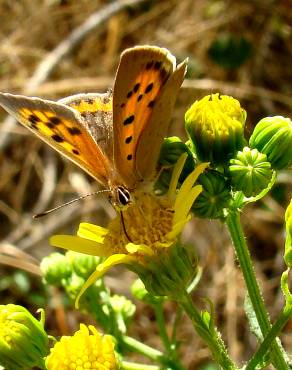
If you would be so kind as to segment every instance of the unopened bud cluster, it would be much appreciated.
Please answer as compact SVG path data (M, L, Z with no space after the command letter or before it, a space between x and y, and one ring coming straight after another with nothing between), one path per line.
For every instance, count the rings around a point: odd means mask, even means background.
M194 102L185 115L185 127L190 140L183 144L179 138L166 140L165 145L161 153L160 163L166 165L176 159L175 153L184 151L188 153L189 166L194 167L200 162L209 162L209 170L200 176L199 183L203 186L203 190L193 205L192 210L196 216L206 218L222 218L233 204L231 200L236 199L237 193L242 193L243 199L256 200L257 196L261 197L272 185L275 178L275 171L289 168L292 163L292 120L279 116L262 118L255 127L248 143L244 136L244 127L247 116L246 112L240 105L239 101L229 96L221 95L219 93L206 96L200 100ZM170 176L164 176L164 187L167 187ZM244 200L239 206L244 206ZM172 152L171 146L176 149ZM233 203L238 207L238 202Z

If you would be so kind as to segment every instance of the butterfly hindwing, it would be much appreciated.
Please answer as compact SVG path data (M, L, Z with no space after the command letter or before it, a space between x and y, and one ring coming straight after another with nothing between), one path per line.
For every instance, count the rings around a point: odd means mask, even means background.
M127 50L122 54L116 77L113 94L114 160L117 170L127 182L129 188L134 188L139 181L149 178L155 168L163 138L166 134L174 101L171 95L176 96L184 75L185 66L181 67L180 72L175 71L176 65L175 58L167 49L149 46L139 46ZM144 159L140 158L140 148L142 141L145 146ZM174 73L176 82L168 83L173 80ZM173 87L174 91L169 93L169 89Z
M109 161L98 146L84 125L82 116L74 109L63 104L37 98L32 98L4 93L0 93L0 105L26 127L55 149L85 170L93 177L103 184L107 184L107 180L109 176Z
M58 102L68 106L79 112L83 119L83 124L90 133L98 145L111 161L113 156L113 140L112 107L112 91L103 94L91 93L74 95L60 100Z

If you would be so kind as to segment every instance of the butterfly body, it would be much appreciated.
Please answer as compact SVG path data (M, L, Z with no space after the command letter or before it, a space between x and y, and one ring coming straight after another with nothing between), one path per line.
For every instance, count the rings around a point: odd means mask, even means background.
M62 99L57 102L42 99L4 93L0 93L0 105L26 127L59 152L83 169L105 187L109 189L111 202L116 206L121 208L130 203L135 196L135 192L147 187L154 175L162 141L167 132L175 99L184 77L186 68L186 61L176 67L175 59L168 50L152 46L139 46L125 50L122 54L113 90L103 94L80 94Z

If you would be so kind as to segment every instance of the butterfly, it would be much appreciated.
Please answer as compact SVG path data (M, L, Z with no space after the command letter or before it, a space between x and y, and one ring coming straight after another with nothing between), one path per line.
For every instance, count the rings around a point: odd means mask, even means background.
M133 199L133 194L152 180L155 172L162 142L167 132L175 100L184 78L186 70L186 60L177 66L175 57L166 49L154 46L138 46L124 50L121 56L115 79L113 90L103 94L93 93L74 95L60 100L56 102L33 97L29 97L0 92L0 105L23 125L63 155L79 166L106 188L109 189L110 197L112 204L117 207L127 206Z

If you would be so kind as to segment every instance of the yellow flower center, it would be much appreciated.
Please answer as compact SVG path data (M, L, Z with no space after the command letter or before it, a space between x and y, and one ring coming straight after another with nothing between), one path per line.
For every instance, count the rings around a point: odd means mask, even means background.
M171 232L174 212L171 202L166 197L158 197L154 195L146 193L136 195L136 201L109 223L108 227L109 231L104 240L104 245L116 253L127 253L126 249L127 243L133 243L137 245L146 245L151 249L153 253L157 252L157 246L168 242L166 235Z
M48 370L85 370L89 369L110 370L115 370L117 367L114 352L114 346L111 337L106 335L101 336L93 326L88 327L83 324L80 325L80 330L75 333L73 337L63 336L60 341L55 344L46 360L46 366Z

